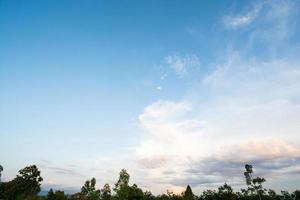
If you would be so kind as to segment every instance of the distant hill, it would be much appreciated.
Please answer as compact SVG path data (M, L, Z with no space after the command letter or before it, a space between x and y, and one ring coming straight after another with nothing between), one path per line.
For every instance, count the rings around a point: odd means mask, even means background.
M73 194L77 192L78 192L80 191L74 188L60 188L62 189L53 188L53 190L61 190L65 192L65 194ZM42 188L40 193L38 194L41 196L46 196L51 187L47 188Z

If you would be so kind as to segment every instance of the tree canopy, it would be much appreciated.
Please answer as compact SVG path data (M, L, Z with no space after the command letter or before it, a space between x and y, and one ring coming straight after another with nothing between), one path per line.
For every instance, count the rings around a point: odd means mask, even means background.
M149 191L144 192L136 183L130 184L130 176L126 169L122 169L119 174L119 177L112 191L109 184L105 184L101 189L97 189L95 177L86 181L79 192L74 194L67 194L63 191L50 189L47 195L45 196L38 195L41 189L41 185L42 179L40 171L35 165L28 166L20 170L18 175L13 180L0 184L0 200L255 200L259 199L264 200L300 200L300 191L298 190L291 193L283 190L279 195L273 190L264 188L263 184L266 180L261 177L257 177L253 178L253 174L254 170L252 165L246 164L244 175L247 187L236 192L233 189L229 184L225 183L217 188L217 190L205 190L198 196L194 194L190 185L187 185L186 189L180 194L176 194L170 191L165 194L155 196ZM0 173L3 169L1 164Z

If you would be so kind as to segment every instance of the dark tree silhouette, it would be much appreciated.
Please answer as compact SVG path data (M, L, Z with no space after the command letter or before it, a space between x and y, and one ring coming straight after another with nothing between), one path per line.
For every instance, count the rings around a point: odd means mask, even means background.
M1 164L0 167L0 185L1 183L1 174L3 170L3 168Z
M188 185L183 195L184 200L194 200L195 199L195 195L194 195L190 186Z
M81 194L87 198L87 200L99 200L100 198L100 190L96 189L96 180L97 179L93 178L89 181L89 180L85 182L84 186L81 189Z
M31 166L26 167L23 169L19 170L19 175L14 179L13 180L6 183L1 184L2 189L0 190L4 190L0 196L0 200L2 198L6 200L12 200L28 198L31 196L38 194L40 191L40 184L43 179L40 175L40 171L38 169L35 165L31 165Z
M54 191L50 189L47 196L39 196L40 186L42 180L39 169L34 165L26 167L20 170L16 178L8 182L4 182L0 184L0 200L255 200L259 199L264 200L300 200L300 190L293 191L295 192L282 191L281 194L276 194L275 190L267 190L262 187L262 183L266 180L260 177L252 178L253 170L253 166L246 164L244 174L247 185L247 189L241 189L242 192L234 192L231 186L226 183L218 188L217 190L207 190L202 192L199 197L193 194L192 188L188 185L185 191L180 194L176 194L169 191L165 194L155 196L147 191L145 192L135 184L129 185L130 176L126 170L122 169L119 174L119 176L112 193L109 184L105 184L101 190L96 188L96 179L94 178L85 182L80 192L71 195L67 195L62 191Z
M101 190L101 200L111 200L111 189L109 184L105 184Z
M116 196L115 194L116 199L123 200L128 200L129 196L129 189L130 191L129 182L130 176L126 170L124 169L122 169L119 174L119 178L116 184L115 185L114 189L113 189L116 194Z
M258 196L260 200L261 200L261 196L265 193L266 190L262 187L262 183L266 181L264 178L259 177L253 178L252 176L253 170L253 166L248 164L245 165L245 170L244 174L246 181L247 186L248 184L248 192L249 190L252 194L253 193L255 192Z
M54 192L53 189L50 189L47 195L47 200L68 200L67 196L65 195L64 191L59 191L59 190Z

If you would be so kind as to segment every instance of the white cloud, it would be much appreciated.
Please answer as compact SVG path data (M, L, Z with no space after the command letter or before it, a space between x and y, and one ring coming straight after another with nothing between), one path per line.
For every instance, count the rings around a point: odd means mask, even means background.
M158 90L162 90L162 87L161 86L157 86L156 89Z
M204 123L200 120L195 119L188 116L191 110L191 106L185 102L158 101L146 107L144 111L139 117L139 123L142 130L145 131L145 139L142 143L140 148L138 148L138 153L141 157L148 158L153 158L160 161L166 162L167 160L161 158L167 157L169 158L173 156L176 157L183 155L185 156L192 155L193 148L187 144L190 144L190 140L186 138L192 137L195 135L195 131L198 131ZM180 153L179 155L177 150L179 145L181 146Z
M243 184L243 165L248 162L254 164L255 172L266 177L271 185L276 185L276 181L272 182L276 176L281 176L281 181L290 176L295 176L300 167L300 132L300 68L299 53L293 52L289 58L275 56L268 59L262 59L251 51L236 49L223 54L221 59L210 68L199 82L189 88L185 96L179 101L169 101L159 100L145 107L144 111L139 116L139 123L142 134L140 145L136 147L136 157L140 168L146 170L142 178L154 183L148 188L161 192L173 187L181 187L187 184L192 184L197 191L199 185L208 187L227 182L234 185ZM268 47L278 48L285 38L290 36L289 30L290 18L293 5L290 1L264 1L253 5L252 9L237 15L224 16L225 27L234 29L248 25L258 19L264 23L253 26L249 32L250 39L245 41L245 46L249 46L255 40L264 41ZM183 57L173 55L165 58L165 62L180 77L185 76L192 66L200 65L198 57L189 56ZM272 54L274 49L266 48L267 53Z
M267 31L269 33L268 29L274 30L274 28L278 30L270 33L275 34L276 37L281 37L289 33L285 33L290 27L288 26L290 17L297 13L296 6L297 8L297 1L289 0L266 0L264 1L259 1L252 3L250 8L249 6L247 10L243 10L237 14L231 14L225 15L222 19L223 24L226 28L233 29L241 28L254 23L255 21L258 26L262 25L262 27L254 27L254 29L262 29L260 30L253 30L256 32L262 32L258 34L263 34L264 31ZM272 38L274 38L274 35L266 34Z
M209 186L226 182L236 185L243 183L243 165L248 162L253 163L257 174L266 176L270 185L276 186L276 181L272 182L276 176L281 176L281 181L291 175L296 177L300 167L300 72L300 67L299 53L295 51L287 58L283 56L271 56L266 60L251 51L237 49L223 54L221 59L210 68L199 82L189 88L185 96L179 101L169 101L159 100L145 107L144 111L139 116L139 123L142 134L140 145L136 147L136 155L139 165L147 171L142 177L154 182L155 191L162 192L166 189L192 183L197 191L198 184ZM273 50L280 47L279 51L290 50L281 48L285 38L290 37L291 12L294 4L290 1L264 1L253 5L252 9L237 15L224 16L225 27L234 29L248 25L258 19L263 23L253 26L249 32L249 38L245 42L245 46L251 46L252 40L266 44L266 53L272 54ZM180 78L187 73L191 66L199 65L199 58L174 56L165 57L166 62Z
M243 26L244 26L251 23L254 20L255 16L253 13L249 13L243 16L239 16L231 17L233 16L228 16L224 18L224 22L227 27L233 28L237 28Z
M195 67L200 65L200 63L199 58L195 55L189 55L182 57L181 57L177 55L173 55L165 57L165 62L171 69L175 71L175 72L179 77L183 77L188 72L189 68Z
M247 25L253 22L257 17L263 6L263 2L259 2L261 3L256 4L249 10L247 12L236 15L230 15L224 16L223 21L225 27L234 29L242 27Z
M275 59L271 61L247 61L241 58L238 52L230 52L225 62L216 65L215 69L206 75L201 81L197 87L193 87L182 101L166 101L160 100L147 106L139 117L139 122L143 135L140 145L136 149L137 158L140 165L147 169L148 176L161 188L166 189L180 183L185 184L192 182L196 186L200 184L213 184L227 182L237 184L242 183L242 178L243 163L252 162L257 164L258 173L268 175L265 170L269 167L271 172L278 175L288 173L300 167L300 160L298 156L300 151L300 133L300 83L299 68L300 64L298 60ZM219 165L226 165L223 172L218 172ZM197 173L190 173L194 165L197 166ZM171 168L173 173L167 173Z
M195 148L201 149L204 147L198 147L198 131L204 123L203 121L189 117L192 107L188 103L184 102L158 101L145 108L143 113L139 117L139 122L141 130L144 132L142 140L136 151L136 155L140 166L146 170L152 182L156 182L155 186L159 185L160 187L159 191L163 192L167 189L173 188L175 187L167 181L176 177L180 178L182 174L180 173L186 168L185 164L195 156L199 154L195 152ZM169 169L172 169L172 176L163 174Z

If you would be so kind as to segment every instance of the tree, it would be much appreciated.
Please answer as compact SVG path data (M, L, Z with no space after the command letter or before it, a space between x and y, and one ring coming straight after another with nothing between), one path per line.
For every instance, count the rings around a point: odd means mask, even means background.
M284 200L294 200L295 199L293 194L291 194L287 191L281 191L282 197L281 199Z
M110 186L109 184L105 184L101 190L101 200L110 200L111 198L111 191Z
M34 196L40 192L40 182L43 180L38 169L35 165L31 165L19 170L19 175L14 179L13 180L3 184L1 184L2 188L1 190L5 190L1 193L3 199L9 200L24 199L30 196Z
M292 193L294 194L296 200L300 200L300 190L296 190Z
M1 183L1 174L3 170L3 168L0 164L0 185Z
M143 197L144 195L144 200L155 200L156 199L154 195L149 191L144 192L144 193Z
M65 195L63 191L58 191L60 190L53 192L53 189L50 189L47 196L47 200L66 200L68 199L66 195Z
M188 185L183 195L184 200L194 200L195 199L195 195L194 195L190 186Z
M40 182L44 179L39 175L41 174L39 170L36 166L37 165L32 165L19 170L19 175L17 175L16 180L19 180L23 185L26 189L25 192L29 194L37 194L39 191L40 193Z
M122 200L128 200L129 196L129 182L130 176L126 170L124 169L122 169L119 174L119 178L113 190L114 190L116 194L116 198Z
M182 195L176 194L172 191L167 190L168 199L173 200L183 200L183 199Z
M224 185L219 187L218 189L218 193L219 199L226 200L232 200L237 199L237 196L233 191L232 187L226 183Z
M128 200L143 200L144 194L142 190L143 189L141 189L135 184L132 185L134 186L129 187Z
M158 196L154 198L157 200L170 200L170 197L168 195L164 194L160 195L158 195Z
M214 190L205 190L207 191L203 191L202 195L200 196L199 200L213 200L218 199L218 195L216 191Z
M46 200L48 199L44 196L33 195L26 197L25 200Z
M69 199L72 200L87 200L87 198L80 192L70 195Z
M47 200L54 200L54 194L53 189L50 189L47 195Z
M115 183L115 187L114 190L118 190L119 189L123 186L128 186L129 182L130 176L126 170L127 169L122 169L119 174L119 178L116 184Z
M97 179L93 178L89 181L89 180L85 182L84 186L81 189L81 194L87 198L87 200L99 200L100 198L100 190L97 190L95 186L96 184L96 180Z
M253 178L252 176L253 170L253 166L248 164L245 165L245 170L244 174L246 181L247 186L248 184L248 191L249 191L253 194L255 191L258 196L260 200L261 200L261 196L265 193L266 190L262 187L262 183L266 181L264 178L259 177Z

